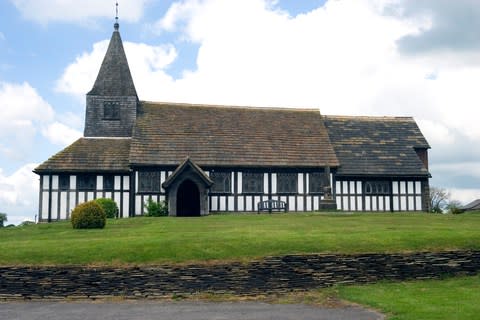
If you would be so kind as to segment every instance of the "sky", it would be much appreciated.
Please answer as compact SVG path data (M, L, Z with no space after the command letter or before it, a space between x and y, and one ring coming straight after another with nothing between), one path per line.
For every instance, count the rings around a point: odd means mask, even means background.
M480 99L480 0L184 0L176 1L154 0L119 0L118 14L121 36L140 100L270 107L298 107L319 108L322 115L413 116L431 146L430 157L431 185L449 190L453 198L465 204L480 197L480 147L479 103ZM38 211L38 177L31 172L36 166L80 137L84 128L85 95L92 87L112 33L115 14L115 0L0 0L0 212L7 213L10 224L33 219Z

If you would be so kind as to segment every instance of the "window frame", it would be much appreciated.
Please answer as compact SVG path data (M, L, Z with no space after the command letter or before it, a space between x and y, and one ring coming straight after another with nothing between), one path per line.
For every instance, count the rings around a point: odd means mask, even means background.
M138 193L149 194L156 194L161 193L161 172L159 171L154 171L148 170L150 171L144 170L146 171L138 171ZM149 179L148 183L147 188L143 188L146 186L142 180L146 179L147 178Z
M317 172L310 172L309 175L309 181L308 185L309 189L309 194L322 194L326 193L324 188L330 186L330 181L326 179L325 172L319 171L315 171ZM318 190L319 187L322 190Z
M210 178L214 183L211 188L211 193L216 194L232 194L232 173L229 171L211 171L210 174ZM219 186L223 186L224 187L220 190L215 188ZM216 180L219 179L218 181ZM217 183L220 182L222 183Z
M243 172L242 175L242 193L247 194L264 194L264 173L262 172ZM251 188L249 188L253 186L255 186L254 190Z
M77 190L82 191L95 191L97 187L97 176L94 174L81 174L76 176L76 186Z
M282 173L277 173L276 178L277 176L277 194L297 194L298 192L298 173L284 172L280 172ZM295 181L285 181L289 179L293 179ZM286 187L288 188L283 188Z

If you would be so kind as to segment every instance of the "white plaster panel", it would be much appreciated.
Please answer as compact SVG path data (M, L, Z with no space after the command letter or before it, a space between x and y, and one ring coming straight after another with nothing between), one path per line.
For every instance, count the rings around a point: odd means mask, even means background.
M395 211L399 211L400 209L399 201L400 203L400 201L398 196L394 196L393 199L393 210Z
M422 209L422 200L421 196L416 196L415 199L416 209L417 211L421 211Z
M138 179L139 181L138 176L138 172L139 171L135 172L135 192L138 192Z
M309 174L305 174L306 184L306 188L305 192L306 194L310 193L309 186Z
M417 194L421 194L421 183L420 181L416 181L415 184L415 193Z
M252 205L252 196L247 196L245 197L246 201L246 211L251 211L253 210Z
M220 201L220 206L219 210L222 211L226 211L226 198L225 196L221 196L219 197Z
M362 182L360 181L358 181L356 182L357 186L357 194L361 195L362 193Z
M69 209L68 207L69 213L77 206L76 200L76 196L75 192L70 192L69 195Z
M138 195L135 198L135 215L138 216L142 214L141 210L142 200L142 196Z
M77 205L85 202L85 194L87 193L83 192L79 192L78 195L78 201Z
M377 200L378 202L378 197L376 196L372 196L371 205L373 211L378 211Z
M125 192L123 194L123 213L122 211L123 217L129 217L129 193Z
M161 192L164 192L165 191L162 186L163 182L164 183L166 179L166 172L162 171L160 173L160 180ZM138 181L138 177L136 180Z
M116 190L120 190L121 188L121 176L115 176L114 179L114 189Z
M67 192L61 192L60 195L60 219L65 220L67 217Z
M54 220L58 219L58 192L52 192L51 197L52 195L51 212L51 216Z
M400 196L400 210L403 211L407 210L407 201L406 197L402 196L401 198Z
M264 194L268 194L269 185L268 182L268 175L266 172L264 175Z
M48 209L49 202L48 204L49 196L49 192L42 192L42 205L41 218L43 219L47 219L48 217Z
M97 190L103 190L103 176L99 175L98 177L97 175L97 186L96 184Z
M130 176L124 176L123 179L123 186L124 190L127 190L125 191L129 190L130 182Z
M272 194L276 194L277 192L277 175L276 173L272 173Z
M413 196L409 196L408 199L408 209L406 210L413 211L415 207L414 208L415 202L414 204L415 200Z
M229 196L228 199L228 211L234 211L235 209L235 197L231 196Z
M212 196L211 199L211 206L212 204L211 210L214 211L218 211L218 197L216 196Z
M407 184L407 190L408 194L413 194L414 192L414 183L413 181L409 181Z
M242 194L242 172L238 172L237 190L238 194Z
M335 189L336 194L341 195L341 183L340 181L336 181L336 187L335 185L336 191ZM337 205L338 209L339 208L341 207Z
M314 211L318 211L319 209L319 199L316 195L313 199L314 200L313 203L313 209Z
M58 175L53 175L52 178L52 189L58 189L59 185L58 183L59 177Z
M300 194L304 194L304 184L303 182L304 178L303 180L304 175L303 173L299 173L298 176L298 193Z
M50 186L49 179L49 175L44 175L43 177L42 175L43 183L43 188L44 190L48 190Z
M350 211L351 209L348 201L349 197L347 196L343 196L343 199L344 209Z
M297 197L297 210L300 211L304 211L304 198L302 197Z
M349 183L350 189L349 193L351 194L355 194L356 193L355 190L355 183L354 181L350 181Z
M112 199L112 193L110 192L105 192L105 198L110 199Z
M356 197L354 196L350 196L350 206L351 206L350 210L355 211L357 211L356 202ZM352 184L353 186L353 183Z
M395 195L399 194L398 183L398 181L393 181L392 184L392 193Z
M357 209L358 211L362 211L363 210L363 206L362 199L359 195L356 200L357 200Z
M116 205L120 206L121 200L121 193L119 192L115 192L114 195L114 201L118 204Z
M244 205L244 198L243 196L239 196L237 199L238 203L237 202L238 211L243 211L245 210Z
M73 175L71 176L70 177L70 190L76 190L76 178L78 178L74 175Z
M307 196L306 199L306 211L312 211L312 198L311 196Z
M390 197L385 197L385 211L390 211Z
M386 197L380 196L378 198L378 210L381 211L385 211L384 208L384 198Z
M372 210L371 203L371 198L370 196L366 196L365 199L365 209L366 211L370 211Z
M95 199L94 194L94 192L88 192L87 195L87 201L90 201Z
M337 209L342 210L344 210L342 206L341 199L341 197L340 196L336 196L335 199L336 199Z
M406 193L406 182L404 181L400 181L400 194L402 194L402 195Z
M289 196L288 201L289 211L295 211L295 198L297 197L293 196Z
M342 184L342 194L347 194L348 192L348 181L343 181Z

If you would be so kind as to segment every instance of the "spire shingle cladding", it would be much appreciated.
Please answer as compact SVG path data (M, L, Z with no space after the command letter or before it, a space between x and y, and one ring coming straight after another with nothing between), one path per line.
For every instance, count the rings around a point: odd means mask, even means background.
M136 90L133 81L128 64L121 37L117 28L113 33L105 56L93 88L87 95L108 96L137 96Z
M340 163L341 164L337 172L340 175L360 176L364 175L415 176L429 176L429 173L414 149L426 149L431 148L412 117L365 117L343 116L324 116L325 122L332 143Z

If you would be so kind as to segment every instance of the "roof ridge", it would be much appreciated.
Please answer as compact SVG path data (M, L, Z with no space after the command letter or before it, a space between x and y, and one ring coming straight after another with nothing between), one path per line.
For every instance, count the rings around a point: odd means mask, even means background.
M226 109L233 109L240 110L238 109L253 110L280 111L287 111L310 112L317 112L320 114L320 108L307 108L285 107L267 107L251 106L231 105L209 104L186 103L178 102L168 102L146 101L140 101L143 105L147 104L153 106L168 106L191 107L211 108Z
M367 121L368 120L414 120L414 116L365 116L345 115L323 115L326 119L330 118L331 119L348 119L363 120Z

